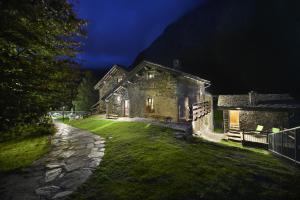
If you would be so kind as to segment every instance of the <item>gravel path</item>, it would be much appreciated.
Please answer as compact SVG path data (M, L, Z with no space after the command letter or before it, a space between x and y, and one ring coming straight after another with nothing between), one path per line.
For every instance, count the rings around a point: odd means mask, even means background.
M49 153L42 158L38 160L31 166L14 173L3 176L0 179L0 200L11 200L60 199L64 199L74 191L80 185L85 182L95 169L100 163L104 155L105 147L105 140L99 136L90 133L61 123L56 123L58 131L52 139L52 147Z

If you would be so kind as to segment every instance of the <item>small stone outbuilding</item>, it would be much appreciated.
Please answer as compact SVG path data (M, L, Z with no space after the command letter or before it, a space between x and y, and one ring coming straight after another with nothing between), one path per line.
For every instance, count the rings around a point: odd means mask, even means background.
M299 114L300 106L289 94L260 94L252 91L248 94L244 95L219 95L218 100L218 109L221 109L223 112L223 116L224 130L225 134L231 130L255 130L258 124L264 126L264 131L269 131L273 128L277 128L282 129L294 127L299 126L300 122Z

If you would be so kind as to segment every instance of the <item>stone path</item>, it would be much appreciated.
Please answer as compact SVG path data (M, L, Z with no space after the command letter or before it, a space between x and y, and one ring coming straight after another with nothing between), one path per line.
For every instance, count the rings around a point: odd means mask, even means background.
M52 147L49 153L45 156L37 161L31 166L18 172L17 172L0 177L0 200L12 200L59 199L64 199L74 191L80 185L85 182L95 169L100 163L104 155L105 147L105 140L99 136L90 133L61 123L56 123L58 131L52 139Z

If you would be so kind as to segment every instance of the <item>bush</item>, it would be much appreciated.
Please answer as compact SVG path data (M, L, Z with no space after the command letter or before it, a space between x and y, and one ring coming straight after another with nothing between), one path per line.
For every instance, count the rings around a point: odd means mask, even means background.
M44 120L36 124L20 124L12 128L7 131L1 133L0 136L0 142L23 138L35 136L48 135L52 134L55 132L55 128L53 124L47 120Z

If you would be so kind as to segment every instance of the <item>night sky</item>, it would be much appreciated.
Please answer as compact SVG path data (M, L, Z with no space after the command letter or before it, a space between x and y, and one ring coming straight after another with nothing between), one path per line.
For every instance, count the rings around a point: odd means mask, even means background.
M167 26L192 9L198 6L203 0L80 0L75 6L75 10L81 18L88 20L89 24L87 28L88 33L88 37L84 42L83 52L78 57L85 68L107 68L114 64L119 64L129 66L140 52L151 44L164 30Z

